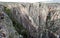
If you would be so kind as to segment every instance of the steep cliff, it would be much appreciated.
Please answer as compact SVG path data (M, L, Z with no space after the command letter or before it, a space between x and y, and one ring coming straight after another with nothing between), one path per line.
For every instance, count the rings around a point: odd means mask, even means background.
M17 19L19 23L21 23L23 26L25 28L30 31L29 32L32 37L32 38L42 38L43 35L44 35L43 32L46 31L46 34L45 34L46 35L45 38L48 38L48 34L50 31L52 33L57 37L57 35L59 35L59 34L57 34L58 32L56 32L59 28L58 27L60 27L60 26L58 26L59 24L56 24L60 22L55 21L58 20L59 18L57 18L57 16L59 17L59 11L60 10L59 7L60 5L59 4L47 4L47 3L21 3L16 5L12 5L11 10L12 10L12 13L15 19ZM56 15L57 14L57 16ZM55 35L56 34L56 35Z
M30 38L57 38L60 34L60 4L58 3L53 4L55 3L4 3L7 5L2 4L5 6L12 11L10 13L12 14L11 18L12 17L18 21L23 27L29 31L29 34L28 34ZM21 27L17 28L20 29L20 28Z

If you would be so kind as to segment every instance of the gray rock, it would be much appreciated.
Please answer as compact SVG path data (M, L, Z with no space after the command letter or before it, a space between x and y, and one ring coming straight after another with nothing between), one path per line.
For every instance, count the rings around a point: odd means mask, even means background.
M3 10L4 5L2 8L0 7L1 8L0 11L0 38L19 38L19 35L13 26L12 22L7 14L6 15L4 11Z
M9 9L11 9L12 16L21 24L22 24L24 28L25 28L29 31L31 36L33 37L31 38L42 38L43 34L44 36L43 32L45 31L46 32L45 37L48 38L50 37L48 37L49 33L48 35L49 32L53 34L51 35L54 35L54 37L60 34L60 4L56 4L52 3L54 4L46 3L20 3L14 4L10 3L12 4L8 3L7 5Z

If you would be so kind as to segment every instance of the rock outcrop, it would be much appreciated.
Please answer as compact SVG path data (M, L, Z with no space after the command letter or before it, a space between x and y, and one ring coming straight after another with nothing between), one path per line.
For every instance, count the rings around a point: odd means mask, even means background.
M11 20L7 14L2 10L4 10L4 6L0 5L0 38L19 38L19 35L13 26L13 24Z

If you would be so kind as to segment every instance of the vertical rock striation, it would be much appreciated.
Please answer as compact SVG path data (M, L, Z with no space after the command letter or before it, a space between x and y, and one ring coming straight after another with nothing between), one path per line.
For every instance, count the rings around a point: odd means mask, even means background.
M17 4L7 4L7 6L8 8L11 9L12 16L21 24L22 24L24 28L26 28L29 32L31 36L31 38L50 38L50 37L53 38L54 37L55 38L55 35L57 37L57 35L60 35L60 4L53 4L52 3L50 4L50 3L17 3ZM50 34L52 34L50 35ZM52 36L51 36L52 35ZM43 37L44 36L44 37Z

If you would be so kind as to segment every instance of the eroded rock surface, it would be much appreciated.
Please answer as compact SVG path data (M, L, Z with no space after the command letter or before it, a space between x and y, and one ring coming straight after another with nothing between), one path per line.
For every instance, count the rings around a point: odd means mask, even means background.
M60 34L57 32L57 30L54 32L55 29L58 29L60 28L60 24L59 20L58 20L60 15L59 14L60 10L59 12L60 8L59 10L60 6L59 8L60 4L50 4L38 3L34 3L32 4L19 4L18 6L14 7L13 5L12 9L13 7L12 11L14 11L12 13L15 18L16 19L27 29L29 30L31 36L33 36L33 38L42 38L41 35L42 34L43 34L44 30L47 30L53 33L56 37L58 37L56 36ZM44 37L48 38L48 34L46 33L47 36ZM58 25L58 23L59 23L59 24ZM58 33L59 34L57 34L57 33ZM56 34L57 35L55 35L55 34ZM42 35L42 36L43 36L44 35Z
M17 32L13 26L12 22L7 14L5 14L5 12L3 10L4 6L0 6L0 38L19 38L19 36Z
M27 29L32 37L30 38L50 38L49 35L50 32L52 35L51 37L53 37L54 34L54 38L56 35L56 37L60 35L60 4L54 4L50 3L52 4L48 3L15 3L17 4L8 3L7 5L7 9L8 7L11 11L12 15L19 23L23 25L23 27ZM44 34L45 31L45 36ZM43 36L45 37L42 37Z

